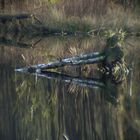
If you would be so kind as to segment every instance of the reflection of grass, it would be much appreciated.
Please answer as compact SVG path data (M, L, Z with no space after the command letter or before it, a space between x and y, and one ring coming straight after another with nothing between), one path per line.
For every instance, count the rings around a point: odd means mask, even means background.
M20 84L19 81L17 87L23 91L22 98L21 96L17 103L16 117L18 117L18 124L20 125L19 129L22 137L31 137L35 138L35 137L39 136L40 138L45 137L45 138L49 136L51 140L51 135L54 128L55 132L55 135L59 135L65 131L65 127L69 129L68 133L72 138L72 134L80 134L81 139L84 140L86 133L88 133L88 137L92 138L97 135L101 138L107 133L104 129L105 129L104 124L106 124L108 131L112 134L106 137L108 138L114 138L115 136L121 140L123 140L125 136L123 132L127 131L127 124L123 124L126 120L132 130L138 129L137 132L139 132L139 121L137 118L137 110L131 110L131 112L125 108L126 95L124 95L127 87L123 86L118 88L113 89L119 94L117 94L119 102L118 106L114 107L110 103L106 102L105 96L106 92L100 90L94 89L90 89L85 87L81 89L81 88L77 86L64 84L63 82L39 78L37 83L35 85L34 78L36 78L31 76L27 77L22 77L19 74L17 78L20 81L24 80L24 84ZM28 135L24 135L26 131L28 131ZM21 91L17 90L19 96ZM93 132L99 132L95 133L93 136ZM68 94L72 92L74 94ZM135 113L131 114L133 111ZM132 115L130 119L130 114ZM84 129L86 125L86 130Z
M45 90L43 89L48 89L48 87L49 83L44 84L45 88L42 87L44 86L40 84L41 80L40 79L37 83L37 87L35 82L34 84L34 80L32 76L30 81L30 77L29 75L29 80L25 80L18 85L16 90L18 97L17 104L17 108L19 103L21 105L21 109L23 106L23 110L26 110L23 115L23 121L26 121L23 123L30 123L28 122L33 121L34 115L35 117L38 113L42 114L42 118L43 117L46 119L48 119L48 114L49 116L52 112L53 113L54 107L56 103L56 95L47 90L45 91L40 91L39 89ZM42 92L46 92L46 96L44 93L42 96ZM24 105L26 102L26 106L24 109ZM51 88L53 86L52 84ZM39 91L41 92L38 92ZM52 108L52 111L51 110Z

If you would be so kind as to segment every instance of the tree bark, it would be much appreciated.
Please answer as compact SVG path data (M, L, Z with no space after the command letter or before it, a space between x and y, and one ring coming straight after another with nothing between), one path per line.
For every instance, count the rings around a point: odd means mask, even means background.
M24 72L37 73L41 73L48 70L49 69L54 69L59 67L70 66L79 65L90 64L99 63L103 61L104 61L105 57L106 56L102 53L96 52L94 53L86 54L78 56L68 58L60 60L60 61L51 62L47 64L40 64L24 68L16 69L16 71Z
M47 64L41 64L30 67L33 69L36 69L36 72L43 71L48 69L52 69L60 67L67 66L72 65L70 66L77 65L92 64L101 62L102 61L106 58L105 57L102 53L97 52L95 53L86 54L74 57L63 59L59 61L53 62L51 62Z

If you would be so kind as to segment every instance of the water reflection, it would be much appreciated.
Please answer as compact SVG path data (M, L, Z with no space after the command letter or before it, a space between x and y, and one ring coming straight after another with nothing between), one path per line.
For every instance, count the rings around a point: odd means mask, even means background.
M138 71L140 67L139 58L139 41L133 38L126 40L136 45L133 48L127 45L126 58L129 64L133 63L133 75L127 78L125 82L120 85L115 85L108 81L101 81L107 87L107 91L103 88L97 88L78 85L71 82L67 83L62 79L42 77L39 76L21 73L14 73L14 68L18 67L30 65L38 63L46 63L51 60L55 59L60 56L64 57L68 55L79 54L85 49L85 52L96 51L100 49L93 46L103 46L104 42L99 42L98 39L83 39L85 40L70 38L66 39L62 38L46 38L39 43L35 48L17 48L4 46L0 48L0 78L0 139L5 140L46 140L62 140L64 134L71 140L109 140L107 139L116 140L138 140L140 137L140 97L139 93L140 89L139 85L140 77L140 72ZM88 72L94 70L95 66L88 67ZM91 79L95 76L98 78L98 76L89 72L88 77L91 73ZM77 73L77 69L72 72L72 68L67 73ZM116 103L112 102L112 98L116 100Z

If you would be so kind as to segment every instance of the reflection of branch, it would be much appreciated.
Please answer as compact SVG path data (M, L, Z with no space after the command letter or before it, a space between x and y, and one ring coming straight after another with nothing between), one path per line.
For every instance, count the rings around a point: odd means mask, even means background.
M21 43L23 42L19 42L12 40L4 38L6 37L1 37L0 40L0 46L12 46L21 48L25 48L32 47L32 45L31 44Z
M42 24L42 22L40 21L38 17L36 17L33 13L32 16L39 24Z
M12 21L14 19L20 20L21 19L25 19L30 18L33 16L30 14L17 14L13 15L9 14L0 14L0 21Z
M99 88L104 89L104 90L106 94L105 93L106 100L107 100L113 104L117 104L118 102L117 98L114 93L114 89L110 84L109 86L107 85L103 82L102 83L102 79L91 78L75 77L67 75L54 72L50 72L46 71L47 72L38 73L32 72L31 74L35 75L37 78L37 76L42 77L49 79L53 79L65 82L65 83L78 85L78 86L82 87L95 88ZM19 72L27 73L29 72L27 68L22 68L24 69L17 69L14 71Z
M93 88L97 87L104 88L105 86L105 84L98 79L93 78L95 79L87 78L75 77L67 75L54 72L45 72L37 74L37 76L45 77L49 79L55 79L63 81L66 83L70 83L78 85L84 87L93 87L91 88L95 87Z
M93 78L91 78L93 79L89 78L73 77L73 76L62 74L56 72L52 72L46 71L47 72L37 73L31 73L34 75L47 78L50 79L55 79L63 81L67 83L71 83L81 86L86 87L90 87L94 88L97 87L104 88L105 86L106 85L102 82L101 81L101 80ZM18 72L22 72L24 73L28 72L26 68L22 68L24 69L17 69L14 71Z
M42 41L42 39L37 40L36 42L32 44L32 47L35 47L38 43Z

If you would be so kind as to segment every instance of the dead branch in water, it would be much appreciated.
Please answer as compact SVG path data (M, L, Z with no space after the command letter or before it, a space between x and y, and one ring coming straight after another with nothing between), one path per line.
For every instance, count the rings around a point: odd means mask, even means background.
M94 53L86 54L82 55L69 58L66 58L58 61L47 63L49 64L42 64L36 65L31 67L31 69L33 69L37 71L41 71L49 69L52 69L60 67L67 66L72 65L70 66L77 65L92 64L101 62L102 61L106 58L105 57L102 53L96 52Z

